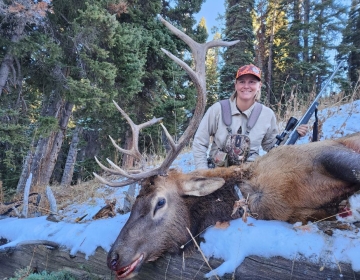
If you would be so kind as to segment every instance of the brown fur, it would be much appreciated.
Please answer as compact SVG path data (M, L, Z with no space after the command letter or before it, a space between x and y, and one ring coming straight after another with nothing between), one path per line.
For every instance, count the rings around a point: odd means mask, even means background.
M328 140L303 145L283 146L276 148L254 162L238 166L195 171L188 174L183 174L176 171L170 171L168 176L154 176L142 183L143 188L137 198L128 221L121 231L108 256L108 266L117 272L119 279L122 274L121 270L131 264L143 254L144 258L127 277L131 277L140 269L142 262L155 260L165 252L178 252L181 245L185 244L190 238L185 227L190 229L193 235L200 233L203 229L220 221L230 220L233 204L238 199L233 188L235 184L240 188L244 198L249 197L249 208L253 214L257 214L259 219L272 219L292 222L322 219L336 212L338 203L360 189L360 132L346 137L336 140ZM167 200L165 205L157 209L157 204L163 199Z

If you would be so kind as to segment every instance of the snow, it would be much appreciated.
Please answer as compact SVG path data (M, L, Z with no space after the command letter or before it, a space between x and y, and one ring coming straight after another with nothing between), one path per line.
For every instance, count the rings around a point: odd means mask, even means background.
M292 260L302 258L328 266L337 266L339 261L351 264L353 271L360 271L360 234L359 229L350 231L334 229L332 236L326 235L313 222L306 225L293 224L277 221L265 221L248 218L247 223L240 219L231 221L227 228L209 228L203 235L205 242L201 243L201 249L206 256L218 258L225 261L219 267L210 272L205 276L209 277L214 274L221 276L226 273L232 273L242 262L246 256L255 255L266 257L279 256ZM71 205L58 213L64 217L60 222L47 221L45 216L24 219L8 217L0 220L0 237L9 240L7 244L0 246L0 250L15 246L23 242L38 240L44 240L56 242L73 255L79 252L84 253L87 258L95 253L96 248L100 247L108 251L128 218L129 214L122 215L118 214L112 218L93 220L92 218L104 204L104 199L91 198L86 203L79 205ZM353 132L360 131L360 100L350 104L323 110L319 113L319 117L323 122L322 133L322 139L339 137ZM185 172L191 172L194 168L192 154L188 152L180 155L172 166L180 168ZM360 221L360 194L351 197L349 201L353 215L346 218L337 218L342 221L351 222ZM105 199L118 199L123 196L124 188L115 191ZM103 192L103 196L108 193L109 187L105 186L98 192ZM306 143L309 137L305 137L296 144ZM76 222L76 218L85 216L80 222Z

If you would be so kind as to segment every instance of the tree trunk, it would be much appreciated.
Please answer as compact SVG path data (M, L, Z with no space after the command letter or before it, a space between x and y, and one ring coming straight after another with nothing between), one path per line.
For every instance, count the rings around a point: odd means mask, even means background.
M267 72L268 70L266 82L267 86L267 99L270 105L271 103L271 95L272 83L272 79L273 63L272 65L273 59L273 48L275 33L275 28L277 13L277 3L274 3L273 9L273 13L272 17L270 34L269 39L269 52L268 63Z
M42 180L41 180L43 169L44 164L44 160L46 156L48 153L48 143L53 141L52 140L53 136L54 138L54 133L49 137L43 138L41 137L38 142L36 148L32 162L31 166L30 171L33 175L32 185L39 185Z
M80 148L80 150L77 155L77 161L79 164L78 172L75 172L75 174L73 174L74 179L76 182L76 184L80 184L82 181L84 170L84 166L83 168L82 162L84 161L85 157L85 150Z
M63 110L59 125L60 129L56 134L53 141L49 143L48 149L49 153L45 158L44 167L41 178L39 182L40 185L48 185L56 163L58 155L65 137L66 129L72 112L73 104L68 102L66 102Z
M28 155L22 168L22 173L19 181L17 187L17 192L20 192L24 189L26 180L31 172L33 175L32 186L37 185L44 180L42 180L42 174L44 170L44 166L46 165L46 156L50 153L49 148L49 143L53 143L56 132L52 132L49 137L40 137L38 141L30 147L30 151ZM59 111L61 103L59 96L57 96L56 92L52 92L48 100L43 101L41 116L52 116L56 117Z
M73 176L74 166L76 161L78 149L79 137L79 132L80 134L82 129L78 126L74 130L73 134L72 139L65 166L61 182L62 187L63 186L68 186L72 183L71 182Z
M84 178L88 178L89 174L89 173L85 167L84 169L83 163L84 163L89 159L91 159L91 161L94 161L94 156L98 155L101 146L99 143L99 132L96 130L89 130L83 129L81 137L85 142L87 144L81 146L79 149L77 157L77 162L79 165L79 169L75 172L73 176L75 181L77 181L77 184L81 183L82 179Z
M300 41L301 31L299 26L301 22L301 0L294 0L293 3L293 18L292 23L290 29L290 35L291 37L289 41L290 47L289 57L294 61L298 61L302 49L300 45ZM299 79L299 71L297 67L291 70L289 77L296 81L300 80Z
M122 165L123 167L128 168L133 167L134 165L134 158L131 156L124 154L123 156ZM125 149L131 149L132 147L132 136L128 129L125 135Z
M0 97L5 86L9 75L10 69L10 65L12 64L13 60L13 56L8 52L5 56L1 64L0 69Z
M26 181L30 173L29 171L31 166L34 154L32 147L34 146L34 143L32 142L30 150L29 150L24 162L21 175L20 176L17 186L16 194L17 193L19 193L23 191Z
M9 49L5 55L3 60L0 66L0 98L2 93L8 79L10 71L10 68L13 62L13 56L11 53L11 49ZM19 41L23 35L25 26L25 22L21 20L16 26L14 31L13 29L14 33L11 38L11 42L15 43ZM16 80L16 77L14 77L14 80Z
M28 177L31 172L33 175L32 185L36 185L39 179L39 172L41 164L41 161L45 153L44 149L46 149L46 144L48 139L40 138L35 146L32 144L24 163L22 168L22 172L17 186L17 191L15 192L19 193L23 191ZM34 147L35 151L32 151Z
M303 37L304 43L304 48L303 59L305 62L309 62L309 30L308 28L304 28L304 33ZM304 25L307 26L309 25L310 19L310 5L309 0L304 0Z

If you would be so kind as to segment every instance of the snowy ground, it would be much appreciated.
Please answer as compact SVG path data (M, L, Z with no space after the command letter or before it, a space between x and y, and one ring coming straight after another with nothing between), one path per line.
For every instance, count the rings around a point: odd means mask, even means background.
M360 235L359 230L346 231L335 229L332 236L327 235L320 231L315 224L299 227L299 225L276 221L265 221L249 218L246 224L241 219L231 221L229 227L225 229L211 228L204 233L205 243L201 243L201 248L207 257L213 256L224 260L223 264L208 275L215 273L220 275L233 272L246 256L255 255L267 257L276 256L282 256L289 259L295 259L299 257L305 257L309 260L329 266L342 262L350 263L354 271L360 271ZM63 218L59 223L47 221L45 216L25 219L15 218L7 218L0 220L0 237L11 241L0 247L0 250L31 240L47 240L59 243L73 254L83 252L88 257L92 255L98 246L108 251L130 214L122 215L118 214L112 218L93 220L92 218L105 204L105 198L89 198L88 202L80 205L72 205L66 208L59 213ZM355 132L360 131L360 100L341 107L326 109L321 112L320 117L324 122L322 129L322 139L333 137L335 138ZM188 172L194 169L192 153L184 153L174 162L173 166ZM108 187L105 186L97 192L103 192L109 200L115 199L120 203L123 197L123 192L127 188L112 190L110 195ZM350 201L353 213L358 215L357 219L360 220L360 195L353 197ZM308 137L304 137L297 144L308 142ZM76 222L77 218L87 215L80 222ZM266 231L266 238L263 236Z

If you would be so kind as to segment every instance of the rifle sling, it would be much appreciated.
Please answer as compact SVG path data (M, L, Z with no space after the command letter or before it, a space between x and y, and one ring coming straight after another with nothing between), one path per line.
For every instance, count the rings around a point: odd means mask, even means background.
M314 112L315 112L315 121L313 127L313 133L312 142L314 142L318 141L318 118L317 113L318 111L317 106Z

